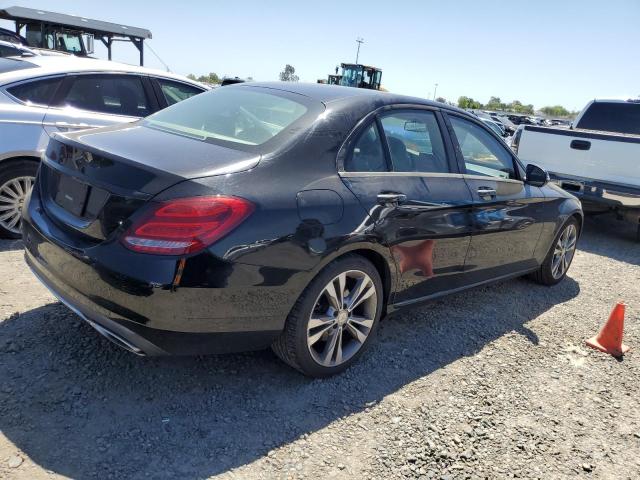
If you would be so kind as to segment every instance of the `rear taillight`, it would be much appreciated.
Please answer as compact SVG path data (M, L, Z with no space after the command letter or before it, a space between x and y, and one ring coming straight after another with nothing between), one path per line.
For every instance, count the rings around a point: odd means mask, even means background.
M122 243L131 250L138 252L168 255L179 255L195 253L210 245L228 233L250 215L254 209L254 204L241 198L224 196L204 196L171 200L158 204L154 209L134 223L123 236Z

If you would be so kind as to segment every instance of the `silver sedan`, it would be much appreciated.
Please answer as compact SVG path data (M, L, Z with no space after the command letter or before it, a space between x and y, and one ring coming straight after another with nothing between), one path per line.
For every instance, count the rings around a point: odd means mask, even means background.
M39 165L40 157L52 133L83 129L134 121L182 100L207 90L206 86L179 75L113 62L67 56L0 57L0 237L19 238L22 204L32 185Z

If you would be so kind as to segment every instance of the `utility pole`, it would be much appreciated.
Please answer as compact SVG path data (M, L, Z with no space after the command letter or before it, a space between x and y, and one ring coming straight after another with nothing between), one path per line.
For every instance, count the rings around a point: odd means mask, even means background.
M356 41L358 44L357 49L356 62L354 63L358 64L359 54L361 44L365 42L364 41L363 38L359 37L357 37Z
M437 99L436 98L436 95L438 84L439 83L435 83L434 88L433 100Z

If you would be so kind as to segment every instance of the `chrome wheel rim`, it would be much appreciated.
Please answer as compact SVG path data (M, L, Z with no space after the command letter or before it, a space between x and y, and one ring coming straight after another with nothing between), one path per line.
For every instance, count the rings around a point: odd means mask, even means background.
M22 207L28 194L33 186L34 181L34 177L28 176L22 176L9 180L0 187L0 226L9 231L16 234L20 234L20 228Z
M307 325L307 344L312 358L319 364L326 367L333 367L343 364L355 355L362 347L366 341L374 324L377 307L377 294L375 285L370 276L359 270L349 270L338 275L327 284L316 300Z
M570 224L565 229L560 236L555 246L551 267L552 267L552 274L555 279L558 279L566 273L570 265L575 252L577 237L577 230L574 224Z

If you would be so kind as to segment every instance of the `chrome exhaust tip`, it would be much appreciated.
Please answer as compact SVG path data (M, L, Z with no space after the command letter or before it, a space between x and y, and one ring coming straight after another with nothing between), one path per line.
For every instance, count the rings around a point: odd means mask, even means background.
M110 341L120 347L126 350L139 356L146 356L145 352L127 340L98 324L89 320L87 321L97 332Z

